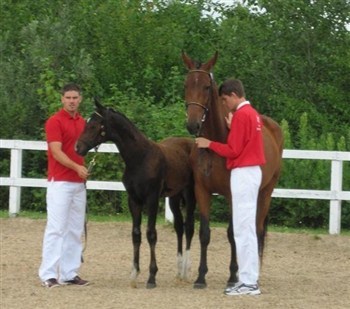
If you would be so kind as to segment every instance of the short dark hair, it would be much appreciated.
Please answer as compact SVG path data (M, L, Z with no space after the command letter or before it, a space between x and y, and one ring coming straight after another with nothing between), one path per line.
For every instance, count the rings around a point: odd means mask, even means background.
M236 79L228 79L221 84L219 88L219 95L229 95L233 92L239 97L245 97L245 92L243 84L240 80Z
M64 95L66 92L71 91L77 91L80 95L82 91L80 86L78 84L72 83L68 83L63 86L61 91L61 95Z

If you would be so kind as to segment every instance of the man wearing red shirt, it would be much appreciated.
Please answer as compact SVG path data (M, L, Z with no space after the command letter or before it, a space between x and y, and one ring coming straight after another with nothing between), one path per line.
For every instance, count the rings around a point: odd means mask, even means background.
M47 204L47 223L43 240L42 261L39 270L39 276L43 285L49 289L61 285L73 284L83 286L88 284L89 282L80 278L77 274L81 264L82 245L81 238L83 233L86 204L86 193L85 182L88 176L88 171L84 164L84 158L75 153L75 144L85 126L85 121L77 111L82 99L80 86L73 84L68 84L63 87L61 95L62 109L48 119L45 126L46 136L48 147L48 180L46 200Z
M239 80L230 79L226 81L220 86L219 91L222 101L231 111L226 119L227 125L230 130L226 144L213 141L200 137L196 139L196 143L199 148L208 148L215 152L219 155L226 158L226 165L227 169L231 170L230 185L232 196L232 215L234 236L236 247L238 267L239 282L233 287L225 290L225 295L258 295L261 293L258 285L259 271L259 267L258 244L256 232L256 220L257 200L262 177L261 165L265 164L265 159L262 132L262 124L261 119L258 113L245 98L245 93L243 85Z

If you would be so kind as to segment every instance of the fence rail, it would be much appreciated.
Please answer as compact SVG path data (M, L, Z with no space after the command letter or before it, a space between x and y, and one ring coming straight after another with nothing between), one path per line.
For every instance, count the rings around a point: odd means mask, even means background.
M341 229L341 206L342 200L350 201L350 191L342 191L343 169L343 161L350 161L350 152L328 151L294 150L284 150L283 155L283 159L295 159L326 160L331 161L331 177L330 190L314 190L286 189L276 188L273 192L273 197L284 198L315 199L330 200L329 226L329 234L339 234ZM10 188L9 201L9 212L10 216L14 216L20 212L21 191L21 187L46 187L46 178L22 178L22 160L23 150L36 150L40 151L47 150L47 143L42 141L5 140L1 138L0 143L0 149L10 149L11 152L10 157L10 173L9 177L0 177L0 186L7 186ZM122 182L102 181L89 180L87 183L87 189L92 190L109 190L126 191ZM119 153L117 147L113 144L102 144L99 148L99 152L104 153ZM167 220L172 221L173 219L168 202L166 198L166 210L165 215Z

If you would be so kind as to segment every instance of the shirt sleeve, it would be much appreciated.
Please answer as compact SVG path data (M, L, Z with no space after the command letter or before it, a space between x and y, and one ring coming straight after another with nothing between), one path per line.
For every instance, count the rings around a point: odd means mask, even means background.
M236 117L232 119L231 126L227 141L227 144L212 141L209 145L209 148L215 152L222 157L229 158L233 159L238 157L244 148L245 143L247 126L244 124L244 120Z
M62 132L60 123L58 119L53 118L49 118L45 125L46 137L47 143L54 142L54 141L58 142L62 142Z

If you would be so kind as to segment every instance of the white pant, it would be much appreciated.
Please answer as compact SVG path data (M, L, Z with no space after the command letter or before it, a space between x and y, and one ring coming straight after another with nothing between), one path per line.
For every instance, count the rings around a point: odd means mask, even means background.
M230 181L232 197L232 214L234 237L237 255L239 281L246 284L257 284L259 276L259 267L258 244L256 230L256 221L257 201L260 184L261 184L262 174L260 166L250 166L248 167L236 168L231 171L231 176Z
M42 261L39 271L39 276L42 281L52 278L57 278L60 282L73 279L77 275L81 264L82 244L81 238L84 230L84 224L86 204L86 189L84 183L78 183L59 181L50 181L48 183L46 199L47 203L47 223L43 240Z

